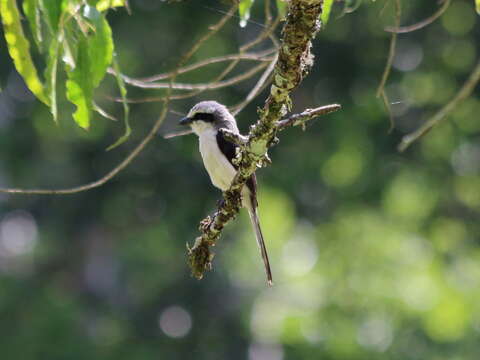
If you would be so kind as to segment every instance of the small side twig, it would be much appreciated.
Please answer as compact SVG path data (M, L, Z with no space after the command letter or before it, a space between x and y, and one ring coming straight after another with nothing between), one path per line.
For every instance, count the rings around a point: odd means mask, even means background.
M445 118L465 99L471 95L476 86L480 81L480 60L468 78L454 98L443 107L433 116L428 120L419 128L415 131L403 137L401 142L398 146L398 150L402 152L407 149L410 145L424 135Z
M276 127L281 131L289 127L300 126L304 127L307 122L321 116L329 114L337 111L341 109L341 104L330 104L326 105L312 109L307 109L301 113L292 115L285 119L277 122Z

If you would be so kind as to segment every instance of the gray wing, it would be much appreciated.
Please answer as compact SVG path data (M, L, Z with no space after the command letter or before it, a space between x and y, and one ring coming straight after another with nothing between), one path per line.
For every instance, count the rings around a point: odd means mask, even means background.
M218 130L216 137L217 143L220 150L236 170L239 167L233 163L233 159L236 154L237 145L225 139L222 133ZM253 175L247 180L246 184L250 191L251 195L251 200L254 207L257 208L258 204L256 197L257 182L255 174L251 174Z

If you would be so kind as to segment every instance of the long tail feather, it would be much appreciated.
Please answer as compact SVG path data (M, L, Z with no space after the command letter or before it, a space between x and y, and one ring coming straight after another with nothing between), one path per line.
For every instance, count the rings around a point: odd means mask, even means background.
M273 282L272 275L268 255L260 225L256 208L252 207L249 207L248 210L252 226L254 230L256 238L261 254L264 264L267 277L267 281L269 286L273 286Z

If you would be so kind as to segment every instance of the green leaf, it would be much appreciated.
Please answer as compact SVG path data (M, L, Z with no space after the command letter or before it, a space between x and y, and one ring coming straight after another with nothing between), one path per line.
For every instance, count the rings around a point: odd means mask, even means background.
M325 26L328 22L330 15L332 6L334 1L332 0L324 0L322 13L321 16L321 20L323 25Z
M44 15L44 18L52 34L55 35L57 34L59 25L60 18L62 11L62 5L64 1L60 0L39 0L39 4L42 11Z
M73 115L75 121L81 128L88 129L90 125L90 116L92 108L93 86L92 77L90 71L90 60L88 48L88 40L85 38L81 38L78 43L77 52L77 56L75 60L75 67L72 71L67 71L68 77L66 84L67 91L66 94L69 101L76 105L76 110Z
M127 100L127 90L123 79L121 75L121 71L118 63L116 57L114 57L113 62L113 67L115 71L115 76L117 81L117 85L121 94L124 113L124 119L125 131L124 135L119 138L116 142L108 147L107 151L111 150L125 142L131 134L131 129L129 123L129 108Z
M23 10L27 19L34 39L38 49L42 52L42 45L41 47L42 39L42 26L40 14L40 8L37 0L24 0L22 6L23 6Z
M16 0L0 0L0 14L4 27L4 33L9 53L13 60L15 67L26 83L28 87L37 98L47 105L49 105L49 100L45 94L44 88L41 81L38 76L37 71L30 55L30 46L29 42L25 36L21 25L19 12L16 4Z
M287 5L288 5L286 0L276 0L276 4L279 16L282 18L285 18L287 11Z
M47 91L50 101L50 110L53 116L54 121L57 122L58 118L58 114L56 94L57 71L60 48L61 41L55 37L51 41L49 51L46 70L45 71L45 75L47 87Z
M92 80L94 87L97 87L105 75L108 67L112 63L113 51L113 46L112 32L108 23L100 12L95 7L85 6L84 15L94 26L94 32L93 36L89 36L88 46L89 52Z
M110 9L108 8L121 7L125 6L125 0L99 0L96 5L96 9L101 12Z
M250 18L250 10L254 2L254 0L241 0L239 4L239 8L240 24L241 27L245 27L249 18Z
M476 8L477 13L480 15L480 0L475 0Z
M76 67L67 71L68 75L67 86L67 99L78 107L73 115L73 117L76 123L84 129L88 129L90 125L91 110L93 109L93 90L98 86L105 75L108 67L111 64L113 55L113 43L111 30L103 15L95 8L89 6L85 6L82 14L83 20L87 21L92 30L87 34L78 31L80 38L77 45L77 54L74 62ZM69 43L68 39L65 43Z

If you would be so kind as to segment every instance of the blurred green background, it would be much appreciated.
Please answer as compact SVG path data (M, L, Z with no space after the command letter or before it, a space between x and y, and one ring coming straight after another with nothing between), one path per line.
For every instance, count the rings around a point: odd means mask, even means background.
M393 70L387 87L396 121L396 129L388 135L388 116L375 94L387 56L390 37L382 28L393 23L391 6L382 12L385 2L365 3L356 12L340 17L337 6L326 29L318 34L313 49L317 59L309 76L293 94L294 111L335 102L343 104L342 111L317 120L304 132L295 128L281 134L281 143L270 151L274 166L258 171L260 214L273 269L275 287L267 288L261 260L245 213L227 227L215 251L214 269L201 282L191 278L185 260L185 244L196 237L198 221L214 209L220 194L210 183L202 164L194 135L167 140L160 136L125 170L101 188L75 195L59 196L0 195L0 357L5 360L54 359L237 359L260 360L303 359L479 359L480 343L480 89L457 109L450 118L401 155L395 149L402 136L417 127L455 94L480 56L480 22L472 1L455 0L442 18L422 31L400 35ZM123 133L122 125L96 116L89 133L78 128L71 119L72 105L61 99L60 124L55 125L46 107L33 98L14 69L0 33L0 185L4 187L68 187L97 179L122 160L146 133L162 110L160 102L132 105L132 136L127 143L108 153L104 149ZM188 1L169 4L158 0L131 0L132 15L120 9L109 14L122 70L130 76L145 76L169 70L212 23L217 22L226 6L218 1ZM263 29L253 22L240 29L237 18L229 23L197 54L195 60L231 53ZM199 100L214 99L231 106L242 100L256 81L252 80L171 105L175 110L184 113ZM411 24L431 15L439 5L434 2L404 1L402 23ZM97 93L98 103L121 118L121 107L106 98L115 94L115 80L109 77ZM237 117L241 129L246 133L265 97L265 91ZM181 78L182 82L197 82L214 77L218 66ZM263 22L262 1L256 0L251 20ZM179 115L170 113L162 132L174 128ZM129 96L138 97L156 93L131 89Z

